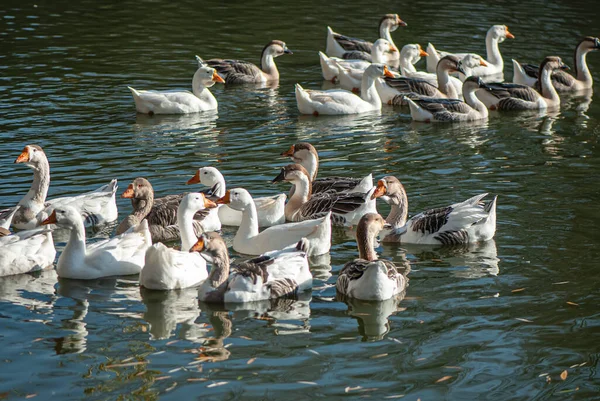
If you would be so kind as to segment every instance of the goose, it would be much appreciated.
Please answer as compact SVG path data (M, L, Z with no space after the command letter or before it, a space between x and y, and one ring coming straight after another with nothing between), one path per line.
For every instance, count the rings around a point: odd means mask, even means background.
M21 231L11 235L7 228L2 227L0 230L0 277L32 272L45 269L53 265L56 256L56 252L52 236L51 231L46 228L40 228L29 230Z
M11 208L0 210L0 228L4 228L5 230L9 230L13 218L20 206L16 206Z
M426 98L422 99L416 98L415 99L407 98L412 119L416 121L431 122L446 122L469 121L479 120L488 118L488 110L486 106L475 94L479 89L486 88L486 85L481 78L472 76L464 82L462 89L465 101L454 99L436 99Z
M328 26L327 29L327 39L326 54L332 57L343 57L344 53L353 52L346 57L363 59L368 61L372 61L370 58L373 43L363 40L349 37L336 33ZM386 14L381 19L379 23L379 38L383 38L391 44L395 46L390 33L394 31L400 26L408 26L397 14ZM393 53L389 55L386 64L397 68L398 61L399 57L398 53Z
M269 227L259 233L256 207L249 192L241 187L227 191L224 197L218 200L216 204L229 204L233 209L242 211L243 215L241 224L237 231L233 241L233 249L237 252L249 255L259 255L269 251L278 250L298 242L303 237L307 238L309 244L308 255L312 256L325 254L329 251L331 243L331 213L317 219L294 223L290 223Z
M399 69L402 76L408 77L409 75L418 72L414 66L422 57L427 57L428 53L423 50L419 44L407 44L403 46L400 52L399 65Z
M442 58L438 64L437 69L437 86L432 84L426 80L418 78L396 77L392 77L376 80L375 85L381 101L389 105L405 105L405 97L409 94L434 98L441 98L458 99L458 93L455 86L451 84L449 73L456 71L465 73L461 62L456 56L450 55Z
M558 70L553 72L551 76L553 87L559 92L577 91L592 88L593 84L593 79L586 61L586 57L588 53L600 49L600 39L596 37L588 37L581 39L576 48L574 57L575 77L563 71ZM513 77L513 83L539 88L539 66L528 64L520 64L513 59L514 74Z
M260 68L253 64L242 60L220 59L212 59L205 61L209 66L216 69L220 75L224 77L226 84L251 83L263 83L279 80L279 73L275 63L274 58L286 54L294 54L287 47L285 43L279 40L273 40L266 45L262 51Z
M373 180L372 173L362 178L345 177L335 176L321 178L317 178L319 166L319 156L315 147L311 144L307 142L300 142L289 146L291 147L280 155L290 157L293 162L302 165L308 172L311 179L312 189L312 193L315 194L331 190L338 192L353 192L364 193L369 191L373 186ZM293 197L294 186L291 187L289 198Z
M197 253L189 251L197 241L193 225L193 217L195 213L206 208L216 208L216 204L201 193L189 193L182 198L177 211L177 222L181 235L181 251L167 247L161 243L154 244L148 248L145 254L145 263L140 276L140 285L148 289L157 290L169 290L186 288L199 285L208 275L205 259Z
M387 60L387 55L398 51L397 48L388 41L380 37L373 45L371 52L371 60L349 59L334 57L328 57L324 52L319 52L320 63L322 71L323 78L328 81L335 82L339 75L339 68L345 68L351 70L357 70L364 71L367 67L373 63L386 64Z
M559 57L550 56L545 58L540 67L541 92L538 92L534 89L528 86L508 83L487 83L485 91L479 91L478 96L490 110L526 110L555 109L560 107L560 99L558 94L552 83L551 75L553 71L558 69L565 70L570 69L562 61Z
M295 222L318 218L332 211L332 222L337 225L355 225L364 214L376 210L375 203L370 198L371 193L341 193L333 191L329 191L313 195L310 176L307 170L300 164L289 164L281 169L280 173L272 182L289 181L296 187L294 193L285 207L285 214L286 220Z
M74 279L95 279L103 277L119 275L139 274L144 264L144 255L147 249L152 244L147 222L143 221L137 226L133 227L127 232L118 236L91 244L86 246L86 236L82 217L76 209L68 205L55 208L50 216L42 222L42 225L55 224L59 227L70 230L69 239L57 262L57 273L59 277Z
M292 296L312 288L312 277L307 259L307 252L308 242L304 237L298 243L279 250L269 252L257 257L231 266L226 243L219 233L204 233L190 251L199 252L212 266L208 279L201 284L198 290L198 299L203 302L220 303L242 303Z
M295 94L299 111L303 114L324 115L342 115L355 114L379 110L381 109L381 101L374 86L375 78L382 76L394 77L393 75L384 64L373 64L366 69L362 79L360 97L351 92L344 90L336 89L324 91L312 90L305 90L298 84L296 84Z
M377 259L377 255L374 249L375 238L382 229L386 228L390 225L377 213L367 213L361 219L358 225L356 234L359 258L345 264L340 271L336 283L337 292L346 296L357 299L379 301L389 299L404 291L407 285L407 278L399 272L393 262L383 259Z
M488 31L486 35L486 46L487 58L485 59L486 67L478 67L470 71L471 75L481 76L498 74L503 73L503 61L498 44L503 42L507 38L514 39L515 37L508 29L507 25L493 25ZM427 71L432 73L436 71L436 67L441 57L451 54L443 51L437 51L431 43L427 48L428 57L427 58ZM455 56L462 58L467 54L463 53L457 53Z
M284 223L285 221L284 209L287 196L283 193L278 195L267 197L262 197L253 199L257 209L259 227L268 227ZM195 175L187 181L187 185L199 183L211 188L206 192L214 200L225 196L226 189L226 185L224 177L218 169L214 167L203 167L198 169ZM233 209L227 205L220 205L217 214L222 225L233 226L240 226L242 219L242 212ZM208 231L218 231L216 230L205 230Z
M381 198L387 203L391 205L391 210L385 221L391 225L391 229L386 234L381 242L394 242L418 244L428 244L457 245L489 240L495 235L496 225L496 206L497 196L483 207L479 203L488 193L479 194L465 201L448 206L425 211L414 216L407 221L408 209L408 199L403 186L395 176L384 176L378 183L372 198Z
M212 87L217 82L222 83L226 82L217 73L215 69L206 65L200 57L196 56L198 64L198 68L192 79L192 92L186 91L169 91L137 90L131 87L128 87L132 94L136 107L138 113L153 115L156 114L185 114L213 110L217 109L218 105L217 100L208 88Z
M99 226L114 221L119 217L115 199L115 195L117 188L117 179L113 180L108 184L93 191L76 196L58 198L50 200L46 200L50 182L50 168L48 160L42 148L37 145L26 145L22 152L15 161L15 163L22 163L34 170L34 177L31 187L25 196L17 203L20 206L13 219L12 226L18 229L31 229L36 227L49 216L54 208L69 205L79 211L83 218L85 226Z
M167 196L155 199L153 188L149 181L142 177L138 177L132 182L120 197L130 199L133 207L133 213L124 219L117 228L116 233L120 235L146 218L148 222L150 231L153 242L171 242L180 239L180 232L177 223L177 211L182 199L187 193ZM218 231L222 227L216 210L208 209L199 211L194 217L193 222L194 232L198 235L205 231Z

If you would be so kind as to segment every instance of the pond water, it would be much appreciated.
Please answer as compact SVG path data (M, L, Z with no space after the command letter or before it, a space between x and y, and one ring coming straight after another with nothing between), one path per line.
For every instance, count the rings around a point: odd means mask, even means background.
M323 118L299 117L293 92L294 82L309 88L322 87L317 51L325 48L326 25L341 33L374 40L381 15L396 11L409 25L393 33L397 45L431 42L443 50L469 50L485 55L484 35L492 24L506 24L517 38L501 43L507 81L512 78L511 58L538 63L545 55L559 55L571 66L574 47L581 35L598 35L599 9L594 1L576 1L557 4L541 1L484 3L430 1L398 5L350 1L327 5L311 0L289 4L274 1L220 2L178 1L69 2L62 0L35 4L7 0L0 12L0 206L15 205L31 185L31 170L12 163L27 143L43 146L53 168L49 197L88 191L118 177L121 193L134 177L145 176L152 182L158 196L190 190L185 184L199 166L218 166L232 187L244 186L257 197L288 190L287 186L268 183L288 161L278 155L296 141L310 141L321 151L321 175L397 175L408 191L411 214L427 208L448 205L485 191L499 196L496 240L462 249L384 245L377 249L381 256L411 266L410 283L401 302L367 303L336 300L334 283L341 266L358 255L353 238L343 231L335 231L329 260L313 264L314 290L303 299L268 302L230 309L197 303L195 289L162 293L140 290L134 277L112 278L86 282L58 279L54 271L0 278L0 399L215 399L305 400L350 397L422 399L597 399L600 389L600 290L599 247L600 105L586 97L565 97L560 112L549 114L491 114L489 123L450 125L412 123L407 109L385 107L380 115ZM216 85L212 90L219 102L218 114L152 117L137 115L127 85L142 89L189 89L196 64L194 56L236 58L257 62L263 46L272 39L284 40L295 54L276 59L282 77L278 87L264 88ZM590 54L587 60L599 86L600 54ZM127 199L117 199L121 218L132 210ZM234 231L225 227L224 236L231 240Z

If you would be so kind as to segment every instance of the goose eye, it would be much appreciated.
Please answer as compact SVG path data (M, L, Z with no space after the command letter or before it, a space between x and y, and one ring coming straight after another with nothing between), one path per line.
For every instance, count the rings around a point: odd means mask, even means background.
M138 184L138 188L141 188L143 186L140 184Z
M202 173L205 175L207 175L209 173L205 171L205 172Z

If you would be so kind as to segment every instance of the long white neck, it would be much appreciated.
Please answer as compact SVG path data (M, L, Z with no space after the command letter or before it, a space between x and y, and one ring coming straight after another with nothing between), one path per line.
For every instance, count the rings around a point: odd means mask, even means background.
M585 50L580 47L577 47L574 60L577 77L576 75L577 80L581 81L587 84L591 84L592 80L592 76L589 70L586 60L587 53L590 51Z
M541 90L542 96L546 99L547 103L554 105L560 104L560 99L558 94L552 83L551 77L552 69L547 65L541 72L540 80Z
M83 265L83 262L86 256L86 238L83 220L79 217L75 223L74 227L70 231L69 239L57 263L57 268L59 275L67 275L64 270L74 270Z
M293 221L294 214L310 199L311 191L311 184L307 175L302 174L302 177L293 181L293 185L296 187L293 194L285 206L285 215L287 220Z
M380 25L380 29L379 32L380 36L379 37L387 40L391 45L395 46L395 45L391 36L390 27L390 26L389 22L384 22Z
M476 92L481 88L476 87L474 88L471 87L467 89L463 85L463 95L465 102L473 108L485 119L488 115L488 110L484 103L476 96Z
M212 196L220 198L224 197L226 193L226 183L224 177L220 172L221 171L215 170L217 171L214 171L215 176L215 180L213 181L212 188L215 190L212 194Z
M38 164L33 167L34 175L32 184L29 190L19 203L19 205L25 205L30 202L43 205L46 199L50 180L50 168L47 160L41 160Z
M487 58L486 62L493 65L498 68L503 67L503 60L499 48L499 40L492 32L488 32L486 36L486 46Z
M197 72L194 76L192 82L192 90L193 94L197 97L203 102L209 104L212 108L216 108L218 104L216 99L210 91L205 85Z
M372 63L377 63L386 64L387 60L386 56L385 51L381 46L377 46L373 45L372 51L371 53L372 59Z
M235 236L234 240L247 240L253 238L258 235L259 231L258 226L258 220L256 208L253 200L248 204L247 204L242 212L242 218L241 223Z
M302 160L300 164L307 170L312 181L316 180L318 171L318 166L319 164L318 157L311 152L306 152L310 154L306 157L306 158Z
M181 251L188 252L195 243L196 243L197 239L195 235L193 224L193 218L196 211L192 210L188 207L187 203L184 198L180 204L178 208L177 215L177 223L180 231L181 241Z
M268 49L262 56L261 63L261 67L262 71L269 75L271 79L275 80L279 78L279 73L272 54Z
M458 98L458 94L455 87L450 83L450 79L448 71L446 68L442 68L439 62L437 68L437 73L438 87L441 92L445 94L449 98L454 99Z
M413 63L413 58L408 55L401 55L399 62L400 64L400 69L401 73L403 76L407 76L407 74L415 73L417 71Z
M361 84L361 98L365 101L369 103L377 108L381 108L382 103L375 86L375 78L371 76L365 72L362 79Z

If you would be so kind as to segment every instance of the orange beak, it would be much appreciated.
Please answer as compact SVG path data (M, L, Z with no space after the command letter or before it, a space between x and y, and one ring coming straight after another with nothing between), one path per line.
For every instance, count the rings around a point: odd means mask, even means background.
M204 238L201 236L198 240L192 247L189 251L190 252L200 252L204 250Z
M419 56L422 57L427 57L429 54L421 48L419 48Z
M217 203L213 202L212 200L208 199L205 196L204 201L204 207L208 209L210 209L218 207Z
M193 184L197 184L201 182L200 179L200 174L199 170L198 170L195 175L186 182L187 185Z
M215 70L213 73L212 80L215 82L221 83L225 83L225 81L220 75L219 76Z
M30 157L29 155L29 151L27 147L25 147L21 154L18 157L15 161L14 163L19 163L28 162Z
M515 39L515 36L509 32L508 27L506 27L506 37L510 39Z
M134 197L134 193L133 184L129 184L128 188L127 188L121 196L123 198L132 198Z
M390 46L390 48L389 52L391 53L398 52L398 50L395 46L391 45L393 46Z
M384 183L381 179L380 181L379 179L376 190L374 192L371 197L371 199L375 199L382 196L386 194L386 188Z
M393 73L386 67L388 66L384 66L384 76L388 77L393 78L395 77Z
M486 67L489 65L482 59L480 61L480 65Z
M293 145L291 145L288 151L284 152L281 153L281 157L282 156L292 157L295 151L295 146Z
M229 204L230 202L230 192L231 191L227 190L225 196L221 198L216 201L216 204Z
M56 217L56 213L54 210L51 215L41 223L41 225L45 225L54 224L57 222Z

